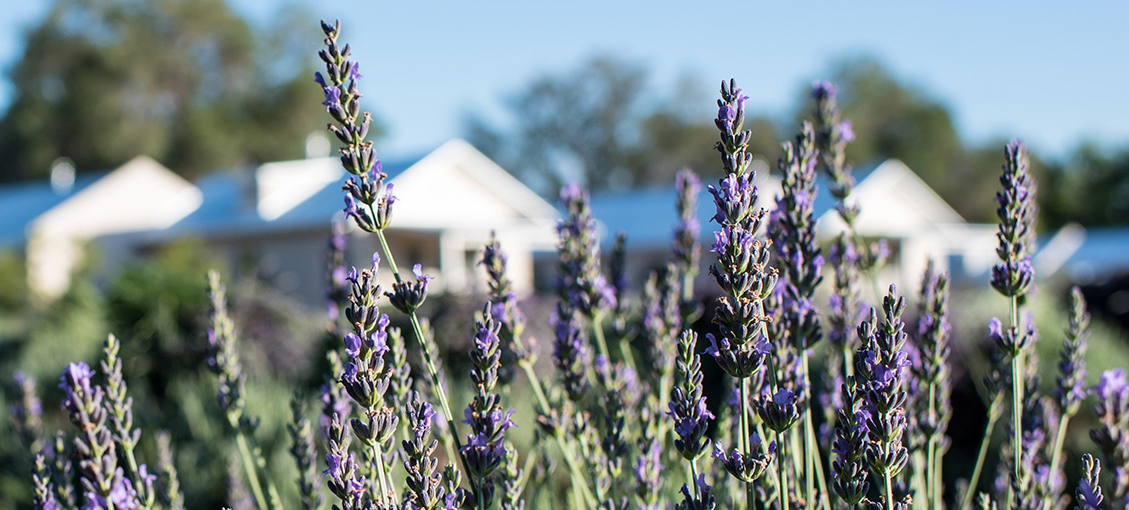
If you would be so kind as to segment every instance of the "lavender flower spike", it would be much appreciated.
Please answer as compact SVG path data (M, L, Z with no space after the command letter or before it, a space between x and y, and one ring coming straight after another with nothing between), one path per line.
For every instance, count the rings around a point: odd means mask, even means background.
M682 169L676 176L675 187L678 195L676 207L679 214L679 222L673 233L672 248L676 267L681 278L685 296L690 294L693 280L698 271L700 255L700 243L698 242L701 226L695 215L695 210L698 196L701 189L701 183L697 175L689 169Z
M1129 421L1129 383L1124 369L1116 369L1103 372L1099 382L1093 389L1099 400L1094 406L1094 411L1100 423L1099 427L1090 431L1090 437L1104 454L1106 467L1114 470L1112 497L1113 501L1123 501L1129 493Z
M128 474L136 483L139 503L145 508L151 507L155 499L155 492L152 484L155 477L147 476L144 464L139 467L135 457L134 450L141 437L141 430L133 427L132 398L127 396L127 386L122 373L122 361L119 355L121 343L112 333L104 344L105 358L101 366L106 376L106 394L114 438L126 462L126 466L129 470Z
M84 363L70 363L59 385L66 393L63 405L70 420L79 430L81 434L73 440L80 457L79 465L83 492L87 501L86 508L100 509L109 508L131 510L138 505L137 496L130 481L124 477L123 469L119 468L116 447L111 430L107 425L109 414L104 403L105 394L102 388L92 384L93 371Z
M463 423L470 428L466 443L462 448L467 473L471 477L475 495L484 509L492 504L496 473L506 460L505 431L515 426L512 420L513 410L503 411L500 396L492 392L498 380L498 371L501 354L499 331L502 325L494 320L491 314L491 306L488 302L483 311L483 319L476 323L474 346L470 352L472 367L470 371L471 380L477 390L474 398L465 410Z
M700 357L694 353L697 337L693 331L687 330L682 335L679 343L678 374L679 385L674 388L667 415L674 421L674 429L677 437L673 443L684 459L692 461L701 455L710 445L705 436L710 420L714 419L714 415L707 409L703 389Z
M588 194L575 182L564 187L560 193L561 204L566 208L567 215L557 226L560 243L558 249L560 272L557 289L561 299L568 301L580 312L591 319L599 313L615 307L616 303L614 288L600 272L599 242L594 218L591 214ZM607 356L605 349L601 345L601 354Z
M1101 467L1100 462L1090 454L1086 454L1082 456L1083 468L1083 476L1079 483L1076 493L1077 507L1078 510L1101 510L1101 503L1103 499L1102 491L1099 482Z
M396 308L405 314L410 315L422 305L427 296L429 282L435 278L424 274L420 264L413 265L413 272L415 276L415 282L410 282L406 281L394 283L392 292L386 292L385 295L389 297L390 303Z
M364 231L376 232L387 228L390 223L392 206L396 199L392 192L392 185L386 182L387 175L382 172L372 141L366 140L372 120L369 112L360 113L359 101L362 96L358 89L358 81L362 76L359 72L359 64L350 59L350 46L339 47L337 41L340 32L339 23L331 25L323 21L322 28L325 35L325 48L319 51L319 56L325 65L325 75L315 72L315 81L322 89L325 99L323 103L334 122L327 127L344 146L339 149L341 165L353 176L345 184L345 215L350 218Z
M20 370L16 370L14 374L14 381L19 393L19 401L10 407L9 412L16 432L22 440L24 447L33 454L39 453L43 449L42 426L42 404L36 390L36 381Z
M404 493L404 502L409 504L408 508L431 510L441 507L447 495L445 488L441 482L441 476L437 469L439 460L434 456L439 441L430 437L431 429L436 413L431 404L424 402L418 392L412 391L408 401L408 423L411 433L402 443L405 455L404 466L407 472L406 489Z
M892 480L908 463L908 451L902 442L906 427L905 404L908 393L901 387L910 363L903 349L907 338L901 316L905 306L904 298L898 297L895 286L891 286L888 294L883 300L883 319L880 324L873 309L869 321L859 324L858 335L864 341L856 361L857 371L865 380L867 398L865 408L869 416L866 422L869 438L867 459L876 476L885 478L887 500L891 502Z
M1071 292L1071 301L1069 321L1062 347L1059 368L1060 375L1057 380L1058 386L1056 390L1056 394L1061 412L1068 416L1075 414L1086 396L1085 389L1086 370L1085 365L1085 357L1090 316L1086 308L1086 302L1079 288L1074 287Z
M1000 180L1003 189L995 194L998 205L997 215L1000 220L997 236L999 243L996 252L1002 262L992 268L991 286L1006 297L1017 297L1025 295L1031 284L1033 276L1031 255L1034 251L1034 232L1037 209L1034 194L1034 182L1028 171L1028 157L1026 149L1020 141L1012 141L1005 149L1006 162Z

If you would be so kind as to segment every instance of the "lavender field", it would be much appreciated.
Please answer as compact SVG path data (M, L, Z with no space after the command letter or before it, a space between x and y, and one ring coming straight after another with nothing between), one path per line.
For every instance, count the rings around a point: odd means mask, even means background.
M293 109L314 109L326 132L306 137L306 158L251 165L253 170L186 179L153 160L135 159L105 174L79 173L56 160L42 186L0 188L1 202L14 219L41 195L52 203L19 226L23 250L0 254L0 372L9 419L0 426L0 506L24 509L535 509L1067 509L1129 509L1129 359L1121 271L1113 266L1118 230L1083 229L1069 211L1081 182L1038 158L1018 139L995 146L987 180L976 164L944 193L968 203L951 206L901 159L856 163L852 156L888 142L871 117L857 123L841 102L860 93L820 79L806 89L796 128L779 144L736 78L724 77L708 116L674 138L697 146L710 155L650 174L571 172L530 175L496 163L471 143L457 140L415 159L383 158L380 120L361 101L383 77L349 45L350 35L366 29L359 20L321 21L317 65ZM572 162L557 149L528 145L516 153ZM1093 167L1120 168L1119 157L1093 156ZM590 143L612 135L580 122ZM614 183L630 174L639 188L617 192ZM114 273L96 269L98 260L123 261Z

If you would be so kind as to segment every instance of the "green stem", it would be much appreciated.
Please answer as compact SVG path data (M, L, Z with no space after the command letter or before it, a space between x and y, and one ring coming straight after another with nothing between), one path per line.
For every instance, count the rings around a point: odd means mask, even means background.
M237 444L244 469L249 481L256 504L257 508L261 510L267 510L268 508L259 480L257 472L247 440L243 431L239 429L237 424L232 424L238 431L236 438Z
M819 496L820 506L825 510L830 510L830 499L828 496L828 488L822 464L822 458L818 443L815 435L814 426L810 418L806 422L806 429L807 438L811 447L811 457L813 461L814 472L819 490Z
M402 283L402 279L392 253L382 230L378 228L375 232L380 243L383 252L395 279L396 283ZM375 211L373 211L372 216L375 220L376 216Z
M454 418L451 412L446 393L439 378L432 353L423 333L417 314L413 311L408 314L412 325L414 334L422 349L431 384L436 389L448 427L459 457L465 469L466 462L462 455L462 446L457 431ZM375 231L385 257L397 283L402 283L402 279L389 246L382 230L379 229Z
M749 433L750 427L747 407L748 397L748 378L743 378L739 380L739 395L740 401L738 406L741 437L739 441L744 455L751 455L750 435ZM746 506L751 509L754 501L754 488L752 483L746 481L745 486Z
M696 459L692 459L689 461L691 482L690 485L693 489L696 498L700 498L700 490L696 482L697 480L697 470Z
M819 462L818 449L814 436L812 414L814 408L810 407L804 413L803 436L804 446L806 493L808 507L815 503L815 466ZM808 349L801 349L801 361L804 387L811 388L809 370Z
M477 495L478 505L479 510L486 510L486 506L485 499L483 492L483 478L478 476L478 481L475 488L475 491Z
M598 348L602 356L610 363L611 359L609 355L609 351L602 327L601 320L601 314L597 312L592 317L592 323L594 335L596 339Z
M457 431L454 419L449 406L445 391L439 379L438 374L433 355L423 334L422 327L418 319L417 314L413 311L409 316L416 337L421 346L431 382L435 388L447 421L450 433L461 456L462 446ZM465 459L462 460L465 468Z
M938 509L943 508L943 495L944 490L943 479L943 454L941 450L936 450L935 453L934 465L932 467L932 472L934 488L934 501L933 508Z
M887 510L893 510L894 506L892 490L892 480L889 471L884 472L885 483L885 487L886 503Z
M927 442L926 464L926 469L924 472L925 496L927 501L934 501L936 488L934 485L934 478L931 473L935 465L936 445L934 438L931 436Z
M572 449L559 434L552 434L569 469L574 490L583 495L583 501L586 507L595 508L596 502L589 489L585 478L577 465ZM519 365L523 368L543 413L547 413L551 408L538 378L531 363L522 360Z
M1055 442L1050 465L1050 476L1053 478L1058 471L1061 453L1064 445L1065 434L1070 415L1064 412L1060 418L1057 430ZM1051 507L1050 497L1044 503L1044 509L1049 510Z
M783 433L777 431L776 435L777 447L777 455L776 464L778 478L779 482L778 487L778 496L781 510L788 510L789 505L789 501L787 485L786 472L783 461L786 449L784 440Z
M999 416L999 412L1001 396L998 393L989 407L989 417L979 449L976 463L960 508L969 508L976 490L986 457L992 433Z
M1013 405L1013 474L1017 482L1022 481L1020 463L1020 458L1022 454L1022 401L1024 397L1023 362L1023 352L1018 352L1013 356L1011 365L1012 371L1013 393L1012 397ZM1013 296L1011 302L1012 327L1019 328L1018 319L1018 307L1017 298Z
M378 496L378 500L383 506L390 492L384 465L384 460L381 446L379 442L373 440L372 447L372 453L374 457L374 463L376 464L378 481L381 493Z

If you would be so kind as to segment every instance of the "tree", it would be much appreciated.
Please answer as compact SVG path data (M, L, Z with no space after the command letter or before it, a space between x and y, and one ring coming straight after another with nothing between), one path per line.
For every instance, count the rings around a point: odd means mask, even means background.
M471 143L545 194L551 194L565 182L579 181L592 190L617 189L650 185L669 185L677 171L688 166L707 176L720 174L720 162L713 146L717 138L717 131L711 120L714 114L713 100L685 77L669 97L658 93L649 85L647 72L641 66L613 57L603 56L593 58L575 69L560 74L541 76L506 100L511 128L504 129L474 114L466 120L467 136ZM746 122L754 130L753 151L775 157L779 149L771 122L764 118L750 117Z
M891 157L900 159L961 214L968 219L983 219L989 217L993 210L977 202L982 197L990 197L993 172L984 172L979 160L968 153L959 137L947 107L916 87L898 80L878 61L869 57L853 57L833 63L828 74L839 91L838 102L845 118L851 121L856 140L848 146L848 158L861 168ZM812 103L805 98L811 93L806 87L802 90L803 98L802 107L797 110L797 121L811 117ZM985 194L969 193L969 186L982 190Z
M221 0L160 0L141 2L125 0L57 0L41 24L28 31L24 53L9 73L15 89L14 101L0 121L0 181L43 177L56 157L72 158L79 172L112 168L140 154L148 154L174 170L190 176L212 169L301 156L305 136L322 127L318 88L310 83L315 25L294 22L299 16L287 16L264 34L256 33ZM275 31L292 35L286 44L272 36ZM293 37L294 31L308 35Z
M1081 145L1065 163L1050 165L1040 187L1040 198L1044 221L1048 227L1056 228L1071 222L1078 222L1087 225L1101 225L1126 224L1129 220L1129 149L1114 151L1103 150L1092 143L1086 143Z

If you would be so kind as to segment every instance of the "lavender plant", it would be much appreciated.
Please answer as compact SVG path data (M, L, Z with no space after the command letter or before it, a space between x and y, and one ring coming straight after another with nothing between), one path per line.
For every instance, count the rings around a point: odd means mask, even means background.
M1011 318L988 326L998 358L985 384L992 399L977 462L963 494L947 491L941 474L953 411L949 277L929 267L923 278L914 327L907 328L906 303L892 285L875 308L865 307L856 288L861 273L875 277L882 246L861 241L855 225L861 206L850 198L854 182L844 151L855 135L835 104L836 89L825 81L815 84L816 117L785 148L779 167L783 184L771 214L760 206L744 120L746 97L733 81L723 82L716 120L723 177L710 187L716 226L709 274L720 292L702 347L693 323L698 313L695 279L700 261L695 203L701 185L693 172L679 172L671 257L645 283L642 302L631 301L625 236L619 236L606 277L588 194L576 184L561 190L558 299L550 318L552 361L540 364L502 244L492 237L481 256L490 294L472 324L468 371L448 382L471 391L461 421L453 418L437 345L451 343L430 328L421 312L434 279L417 263L405 279L396 265L386 235L396 198L367 135L372 116L360 111L359 70L348 45L339 46L340 24L323 23L325 71L316 74L349 180L344 184L346 217L359 229L375 236L382 249L365 268L346 270L341 230L327 243L327 311L338 345L327 354L331 371L321 389L318 422L307 415L310 402L296 392L289 427L299 506L313 510L330 498L333 509L523 509L545 501L578 509L851 508L885 509L944 508L948 493L959 508L971 508L1009 385L1012 402L1011 447L1003 449L1003 478L996 493L980 493L979 508L996 508L1004 496L1010 509L1059 508L1068 504L1062 458L1068 422L1084 408L1086 335L1089 319L1080 291L1074 290L1052 398L1039 392L1033 322L1020 313L1032 286L1033 188L1021 144L1009 144L998 196L1000 263L992 270L992 287L1009 299ZM139 460L141 430L136 427L117 340L111 336L103 349L101 386L87 363L71 363L62 379L66 415L77 428L69 434L46 435L33 380L17 375L16 432L33 457L29 494L35 508L179 509L185 507L168 435L156 434L159 461L153 475ZM217 403L235 437L231 504L272 510L283 506L255 439L257 420L248 414L246 383L223 285L211 272L207 367L218 379ZM1104 494L1097 458L1086 456L1074 499L1078 509L1124 508L1129 498L1129 383L1123 371L1108 371L1093 389L1098 426L1090 432L1113 482ZM819 173L825 174L847 232L822 245L813 213ZM515 422L536 417L533 446L527 450ZM727 375L721 385L730 398L715 398L708 375L715 368ZM411 324L401 332L383 311L396 309ZM379 283L382 260L395 280L386 292ZM815 306L821 287L828 287L829 309ZM825 252L835 275L822 284ZM534 399L525 406L522 374ZM559 460L568 472L553 478ZM816 434L821 410L825 429Z

